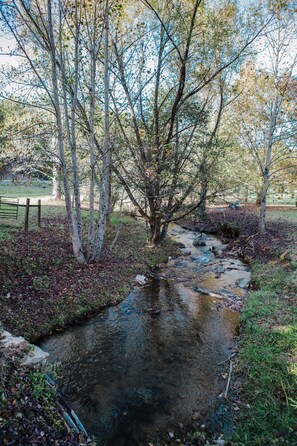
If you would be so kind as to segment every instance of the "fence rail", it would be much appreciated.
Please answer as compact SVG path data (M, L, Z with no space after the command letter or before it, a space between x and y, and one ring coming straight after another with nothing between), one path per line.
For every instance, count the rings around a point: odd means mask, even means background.
M0 218L11 218L18 219L18 213L19 199L15 197L6 197L0 196Z
M37 219L37 223L40 228L41 226L41 200L39 199L37 205L32 205L29 198L26 199L26 204L20 204L18 198L14 197L6 197L0 196L0 219L3 218L9 219L13 218L18 219L19 211L20 206L25 208L24 232L27 232L29 228L29 218L30 208L38 208Z

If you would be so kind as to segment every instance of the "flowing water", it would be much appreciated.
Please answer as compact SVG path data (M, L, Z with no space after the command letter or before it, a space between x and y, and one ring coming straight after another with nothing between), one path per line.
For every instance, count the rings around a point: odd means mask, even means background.
M231 293L240 299L243 293L240 282L249 278L245 266L236 260L216 260L210 249L219 248L221 244L212 237L204 237L205 246L196 249L193 245L194 233L175 227L171 230L172 237L181 241L192 253L171 261L162 269L158 278L151 279L144 287L135 287L121 304L106 309L97 316L86 322L54 335L43 341L40 346L50 353L51 362L60 361L61 367L63 392L84 424L89 434L97 437L100 446L127 446L147 444L144 439L155 432L172 431L178 423L189 423L194 412L206 410L225 385L218 377L218 363L230 355L237 323L238 313L223 306L221 300L194 291L195 286L203 286L217 293Z

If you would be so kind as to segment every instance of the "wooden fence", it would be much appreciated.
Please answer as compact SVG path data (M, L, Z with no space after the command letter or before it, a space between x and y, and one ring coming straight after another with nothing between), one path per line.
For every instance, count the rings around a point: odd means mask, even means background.
M0 218L12 219L10 218L18 219L19 211L19 207L25 207L24 231L27 232L29 228L29 218L30 208L37 208L38 212L37 213L37 223L40 228L41 226L41 200L39 199L37 205L32 205L29 198L26 199L26 204L20 204L18 198L12 197L6 197L0 196Z
M11 218L18 219L19 199L15 197L4 197L0 196L0 218Z

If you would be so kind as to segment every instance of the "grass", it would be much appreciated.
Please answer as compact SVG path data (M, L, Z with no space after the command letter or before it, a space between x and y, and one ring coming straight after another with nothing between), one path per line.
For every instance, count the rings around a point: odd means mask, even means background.
M30 198L30 205L37 205L39 199L41 199L42 209L41 213L42 217L53 217L59 215L65 215L65 209L61 202L60 205L55 205L51 199L52 189L50 182L42 182L38 180L35 180L31 183L14 184L9 181L4 181L0 181L0 196L7 197L14 197L19 198L20 204L25 204L26 198ZM25 207L19 207L18 218L0 218L0 239L7 235L9 226L10 227L16 230L20 230L24 227L25 211ZM37 225L37 208L31 207L29 214L29 228L36 230Z
M241 321L241 330L239 338L239 347L240 351L237 366L237 373L243 381L243 397L248 406L237 420L237 426L230 443L235 446L293 445L297 443L296 419L297 371L296 359L297 355L296 293L297 289L297 272L292 268L288 270L281 266L271 263L266 265L257 263L252 268L253 283L257 289L250 294Z
M289 223L297 224L297 208L295 208L295 209L283 211L279 210L278 211L272 210L268 212L267 213L267 221L283 220Z
M40 198L46 196L52 196L52 188L50 182L43 182L36 180L31 183L14 184L8 181L0 181L0 196L16 197L23 198Z
M18 219L12 218L0 218L0 239L8 236L10 232L17 231L22 231L24 227L25 215L25 208L20 206L18 215ZM52 218L60 216L65 216L66 214L64 206L52 205L42 205L41 212L41 227L45 218ZM34 230L34 231L39 230L37 223L37 208L31 207L29 213L29 231ZM32 204L36 204L33 200Z

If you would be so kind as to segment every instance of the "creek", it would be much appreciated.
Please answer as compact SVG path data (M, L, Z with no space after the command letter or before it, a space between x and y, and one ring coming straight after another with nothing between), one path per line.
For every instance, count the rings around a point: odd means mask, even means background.
M158 276L150 279L146 285L134 287L125 300L118 305L104 309L99 315L79 325L71 327L42 341L39 347L50 353L50 362L60 362L61 386L64 394L80 418L90 435L96 437L100 446L137 446L147 444L146 439L160 432L169 432L172 436L176 426L190 424L193 414L205 412L224 388L225 382L218 374L218 364L232 354L238 318L249 276L246 266L236 259L218 259L212 251L224 249L223 245L212 236L200 235L198 247L192 245L199 235L175 225L170 231L171 237L184 245L183 256L171 260L159 270ZM207 295L205 289L212 293Z

